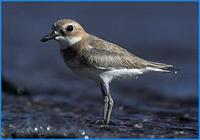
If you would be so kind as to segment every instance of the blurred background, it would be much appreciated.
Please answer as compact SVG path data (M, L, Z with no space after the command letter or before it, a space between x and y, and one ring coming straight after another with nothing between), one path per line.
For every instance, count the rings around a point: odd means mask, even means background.
M78 94L86 93L101 97L99 88L97 88L98 84L86 79L81 78L71 72L64 63L59 51L58 45L56 41L50 41L46 43L41 43L40 38L49 33L54 22L60 19L66 18L70 18L79 22L89 33L119 45L127 49L131 52L138 56L151 61L173 64L180 72L176 75L172 74L150 73L141 76L136 80L128 80L113 82L111 87L114 97L125 95L126 90L131 92L137 89L152 89L165 96L190 97L197 97L197 56L198 52L197 43L197 3L122 3L58 3L54 2L48 3L25 3L21 2L17 3L2 3L3 21L2 27L3 31L3 77L9 81L20 87L25 87L34 93L39 92L45 93L56 90Z

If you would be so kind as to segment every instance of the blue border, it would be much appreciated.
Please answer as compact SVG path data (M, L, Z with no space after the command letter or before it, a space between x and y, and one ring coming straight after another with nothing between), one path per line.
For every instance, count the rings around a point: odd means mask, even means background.
M89 140L102 140L102 139L106 140L104 139L109 140L155 140L153 139L160 140L196 140L199 138L89 138ZM73 138L75 139L71 138L13 138L13 139L11 138L2 138L5 140L11 140L15 139L20 140L20 139L23 140L27 140L25 139L30 140L38 140L36 139L43 140L53 139L64 140L87 140L83 138Z
M199 138L89 138L89 140L103 140L101 139L106 140L155 140L153 139L160 140L196 140ZM86 140L88 139L80 138L73 138L75 139L71 138L12 138L14 139L10 138L2 138L0 139L9 140L14 140L12 139L21 140L38 140L36 139L43 140L47 140L51 139L54 140L52 139L65 140Z
M200 34L199 36L200 30L199 26L200 20L200 7L199 9L200 4L200 0L1 0L0 9L1 16L0 17L0 22L1 26L0 27L0 32L1 30L0 36L1 49L0 51L2 55L2 2L198 2L198 54L200 54ZM197 138L156 138L154 139L165 140L173 139L178 140L193 140ZM138 140L136 139L148 140L148 138L102 138L105 139L110 139L110 140L114 139L118 140L125 139L131 139ZM2 118L1 113L2 115L2 90L0 93L0 99L1 97L0 104L0 118ZM198 100L200 101L199 93L200 91L200 77L199 73L198 74ZM0 121L0 139L4 139L2 137L2 121ZM0 57L0 73L2 73L2 57ZM198 72L199 72L200 69L200 64L199 66L200 59L200 55L198 55ZM198 118L199 118L200 114L200 104L198 101ZM200 138L200 130L199 128L198 130L198 138ZM28 138L28 140L35 140L36 138ZM0 84L1 90L2 88L2 81L1 79ZM199 119L198 120L198 129L199 127L200 126L200 122ZM46 140L46 138L37 138L38 139L42 140ZM91 139L100 140L100 138L89 138ZM78 140L82 140L84 138L75 138ZM11 138L6 138L6 140L11 140ZM15 138L18 139L27 139L25 138ZM59 140L67 140L65 139L60 139L59 137ZM74 140L72 139L67 139L70 140ZM53 139L55 138L50 138Z
M160 140L196 140L199 138L89 138L89 140L102 140L102 139L106 140L104 139L109 140L155 140L153 139ZM27 140L25 139L30 140L38 140L36 139L42 140L46 140L50 139L54 140L52 139L65 140L86 140L88 139L80 138L12 138L14 139L10 138L3 138L1 139L7 140L11 140L15 139L20 140Z
M0 20L0 41L1 47L0 52L2 55L2 2L0 5L0 15L1 13ZM0 119L1 119L0 124L1 128L0 126L0 132L2 135L2 91L1 89L0 96ZM1 54L0 61L0 72L2 75L2 56ZM2 90L2 80L0 80L0 87ZM1 135L0 137L2 137Z
M198 2L198 0L0 0L3 2Z
M200 1L198 1L198 138L200 138L200 120L199 122L200 114L200 97L199 96L200 90L199 86L200 88L200 54L199 56L200 52L200 27L199 29L200 21L200 10L199 5L200 7Z

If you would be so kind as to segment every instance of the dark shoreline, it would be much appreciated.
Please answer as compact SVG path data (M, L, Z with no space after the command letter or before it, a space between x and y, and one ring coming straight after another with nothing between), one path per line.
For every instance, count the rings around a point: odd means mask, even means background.
M116 100L112 116L112 121L110 126L104 126L95 124L95 121L99 119L102 105L101 99L89 94L87 94L87 99L85 96L81 95L74 97L72 93L63 93L54 91L54 93L44 93L42 94L38 93L32 94L25 90L16 90L15 86L4 81L3 88L3 106L2 123L3 127L2 137L5 138L77 138L151 138L198 138L198 98L171 98L162 96L156 93L157 91L142 89L135 91L133 95L128 94L122 99L116 99ZM129 93L134 91L125 91Z

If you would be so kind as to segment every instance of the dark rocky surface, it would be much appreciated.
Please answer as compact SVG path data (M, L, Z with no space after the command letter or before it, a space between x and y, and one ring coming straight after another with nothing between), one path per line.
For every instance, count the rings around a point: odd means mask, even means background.
M128 138L132 137L137 138L197 138L198 134L198 101L194 98L182 98L182 99L175 97L174 98L159 96L161 95L151 89L139 89L135 91L126 91L125 96L115 101L111 124L108 126L95 124L96 120L100 119L100 113L102 105L101 99L89 93L84 93L85 95L74 96L75 93L67 93L56 91L47 93L23 94L13 93L18 90L12 90L12 92L8 92L7 88L3 88L5 92L3 92L3 113L2 118L3 130L2 134L4 138L35 138L37 137L44 138L101 138L105 137L112 138Z

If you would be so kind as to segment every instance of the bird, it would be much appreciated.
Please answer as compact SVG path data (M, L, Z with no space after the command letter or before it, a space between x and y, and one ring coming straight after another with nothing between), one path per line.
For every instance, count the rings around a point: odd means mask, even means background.
M143 59L137 56L130 52L126 49L115 44L102 39L94 35L90 34L76 21L72 19L62 19L57 21L53 24L51 33L41 38L40 42L45 42L49 40L55 40L59 43L60 52L63 58L65 63L72 71L81 76L96 81L100 86L102 92L103 98L103 112L102 119L96 121L101 124L108 125L110 124L112 110L113 108L114 102L110 92L110 86L111 81L115 80L124 79L129 79L134 78L147 72L177 73L177 69L175 69L173 65L149 61Z

